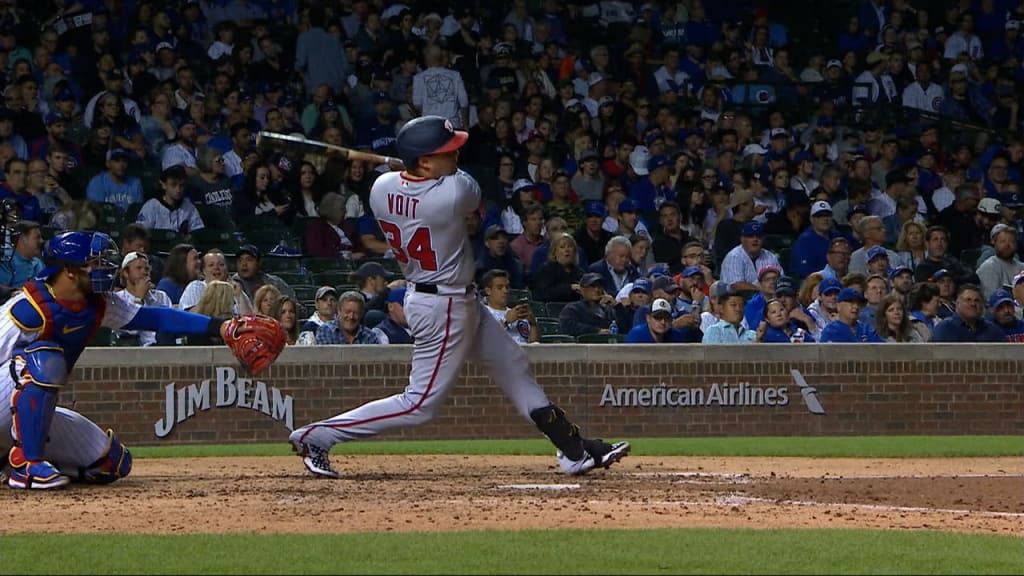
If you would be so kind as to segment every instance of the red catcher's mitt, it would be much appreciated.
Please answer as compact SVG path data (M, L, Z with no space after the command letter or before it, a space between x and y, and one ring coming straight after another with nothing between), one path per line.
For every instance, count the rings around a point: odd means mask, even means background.
M272 364L284 348L287 342L287 335L276 319L263 316L248 315L228 320L223 327L224 342L243 366L255 375L261 372Z

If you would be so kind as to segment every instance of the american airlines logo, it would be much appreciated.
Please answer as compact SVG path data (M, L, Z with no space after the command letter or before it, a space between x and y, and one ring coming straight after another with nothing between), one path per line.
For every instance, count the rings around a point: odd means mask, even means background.
M610 384L605 385L599 404L602 407L647 407L756 406L774 407L790 405L790 386L768 387L752 385L748 382L729 383L716 382L706 387L670 387L662 383L657 386L647 387L616 387ZM801 398L809 413L823 416L826 412L818 397L816 388L810 386L798 370L794 369L791 372L794 384L799 391Z

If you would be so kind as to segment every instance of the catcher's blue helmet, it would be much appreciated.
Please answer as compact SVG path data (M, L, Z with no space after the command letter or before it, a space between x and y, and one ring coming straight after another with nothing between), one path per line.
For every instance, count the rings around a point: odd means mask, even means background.
M36 276L40 279L46 279L63 269L69 267L92 267L90 274L93 290L99 292L112 290L120 256L117 245L107 234L99 232L70 231L59 234L48 241L44 251L44 259L48 265Z
M407 168L414 168L419 157L453 151L464 145L468 138L468 132L455 130L450 121L446 118L439 116L429 115L413 119L404 125L397 135L396 140L396 146L399 156Z

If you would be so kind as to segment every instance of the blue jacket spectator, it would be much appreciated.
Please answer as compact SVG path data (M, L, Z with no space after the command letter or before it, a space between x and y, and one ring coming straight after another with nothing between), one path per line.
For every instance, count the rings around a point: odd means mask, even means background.
M309 12L310 28L299 35L296 42L296 52L295 69L302 74L307 92L311 94L319 85L327 85L337 94L342 94L350 70L350 66L341 40L327 32L323 27L328 23L323 8L315 5Z
M676 328L671 325L673 316L672 307L665 299L656 299L651 306L651 311L646 317L645 321L634 325L625 338L625 343L696 343L701 341L701 331L694 327Z
M956 314L939 322L932 331L932 342L1007 342L1006 334L999 326L983 318L983 304L981 288L976 285L968 284L961 287L958 291L956 302ZM993 299L998 308L1000 298Z
M810 213L811 224L799 237L793 246L791 257L790 272L802 277L821 270L828 264L827 255L832 238L838 236L837 232L833 230L832 210L830 204L824 201L817 201L812 205Z
M862 292L853 288L844 288L839 292L838 301L838 318L830 322L823 328L820 339L821 343L850 343L883 342L870 326L859 320L861 308L866 304Z
M613 298L605 293L603 286L603 281L599 275L592 273L588 273L583 275L579 282L581 296L581 300L566 305L559 314L560 332L573 336L578 336L586 334L611 334L611 325L616 319L615 311L612 307Z
M510 288L519 289L526 287L521 264L517 261L513 252L508 249L508 233L498 225L491 225L485 232L485 248L476 258L476 276L478 284L485 273L493 269L500 269L506 271L509 275Z

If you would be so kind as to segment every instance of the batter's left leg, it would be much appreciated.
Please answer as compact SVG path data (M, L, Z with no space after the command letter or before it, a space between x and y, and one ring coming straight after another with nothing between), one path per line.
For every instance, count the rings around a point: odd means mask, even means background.
M480 315L476 339L470 357L484 366L492 380L498 383L504 393L515 405L521 414L535 424L557 449L556 457L563 472L570 475L582 475L597 467L606 468L629 453L630 447L628 441L610 444L599 439L589 439L582 436L577 425L570 421L563 410L550 402L529 367L529 361L519 344L514 341L489 313L483 311Z

